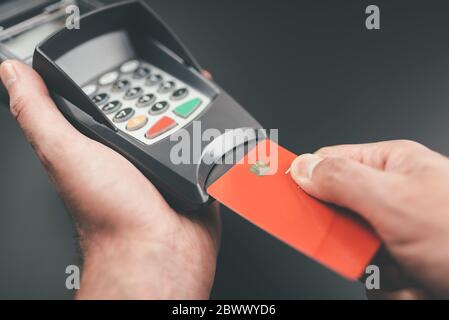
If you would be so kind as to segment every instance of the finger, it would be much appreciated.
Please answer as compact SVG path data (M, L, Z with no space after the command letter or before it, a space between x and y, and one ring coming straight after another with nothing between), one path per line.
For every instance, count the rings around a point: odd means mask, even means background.
M12 114L16 118L26 137L36 150L42 161L47 162L61 153L65 149L69 141L72 149L75 147L81 136L61 114L50 97L47 89L43 81L40 77L32 68L18 61L9 60L4 62L0 66L0 76L9 94L10 100L10 109Z
M385 170L388 166L392 157L399 155L406 157L411 154L423 151L430 151L424 146L415 142L407 140L394 140L389 141L361 144L354 144L331 146L322 148L316 151L315 154L327 157L337 157L351 159L374 168L382 170Z
M386 173L362 164L351 159L331 157L326 158L319 155L305 154L295 159L291 167L291 176L301 188L309 194L324 201L333 203L360 213L366 219L371 223L373 213L379 214L378 212L385 194L389 188L389 177Z
M213 77L211 73L207 70L203 69L201 73L206 79L211 80L213 79Z

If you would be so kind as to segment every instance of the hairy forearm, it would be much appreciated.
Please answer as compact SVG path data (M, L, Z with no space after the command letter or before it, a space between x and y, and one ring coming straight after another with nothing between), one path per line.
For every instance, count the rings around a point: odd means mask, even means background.
M211 281L205 281L199 269L196 273L195 267L184 254L180 254L163 245L132 239L111 238L106 240L86 240L83 246L84 256L84 263L80 288L76 296L77 299L208 299Z

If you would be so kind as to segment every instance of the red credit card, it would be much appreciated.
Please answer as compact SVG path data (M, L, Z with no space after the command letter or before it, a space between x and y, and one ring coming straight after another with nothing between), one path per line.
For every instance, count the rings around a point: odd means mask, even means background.
M214 198L235 212L275 237L345 277L351 279L356 279L360 277L380 246L380 240L370 228L358 219L342 213L310 196L303 192L286 172L289 168L296 155L269 140L264 140L249 152L244 158L210 186L207 192Z

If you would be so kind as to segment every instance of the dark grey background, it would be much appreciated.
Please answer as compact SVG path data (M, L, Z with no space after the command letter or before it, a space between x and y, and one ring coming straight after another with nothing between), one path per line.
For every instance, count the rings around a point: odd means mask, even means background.
M174 28L201 63L214 74L215 79L267 128L280 128L280 144L298 153L308 152L325 145L405 138L417 140L448 155L449 83L449 6L446 1L375 1L381 8L381 31L367 31L364 26L366 1L330 0L258 0L235 1L215 0L153 0L148 1ZM77 261L76 244L71 222L40 164L5 108L0 109L0 281L0 298L70 298L73 294L65 289L65 266ZM223 210L224 234L213 298L364 298L362 287L355 283L349 283L265 234L228 210Z

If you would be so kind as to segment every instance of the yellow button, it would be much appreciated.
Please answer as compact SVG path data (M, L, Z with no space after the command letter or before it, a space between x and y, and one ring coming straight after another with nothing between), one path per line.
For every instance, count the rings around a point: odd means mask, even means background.
M148 121L148 120L147 116L143 115L139 115L129 120L127 124L126 129L129 131L135 131L145 126Z

